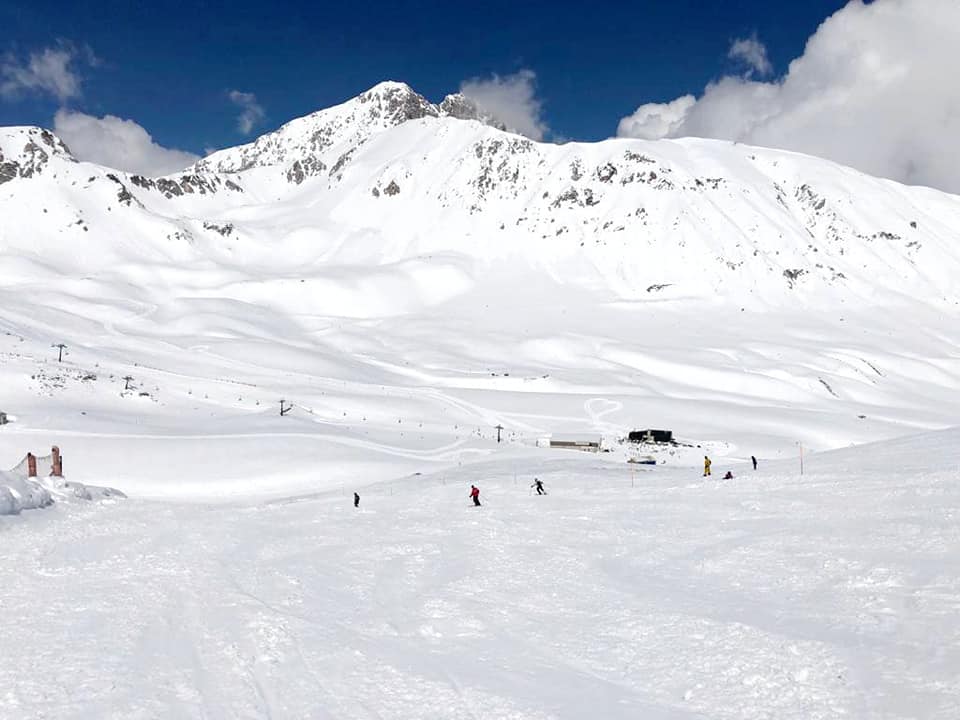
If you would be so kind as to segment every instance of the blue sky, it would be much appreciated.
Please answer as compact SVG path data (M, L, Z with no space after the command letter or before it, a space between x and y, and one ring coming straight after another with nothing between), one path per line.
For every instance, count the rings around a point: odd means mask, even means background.
M830 159L874 175L960 194L960 83L943 81L956 66L956 44L960 34L960 3L956 0L687 0L583 3L503 0L469 3L404 0L345 3L195 0L191 2L0 0L0 123L52 126L77 157L119 169L157 175L179 171L210 150L241 144L296 117L345 101L383 80L402 80L434 102L461 89L513 130L539 141L598 140L615 136L651 140L694 136L786 149Z
M155 2L0 0L0 50L10 62L27 63L30 53L53 47L70 47L76 55L71 67L82 80L81 93L62 101L43 91L27 91L0 99L0 125L31 124L51 126L54 113L60 105L95 116L113 115L140 123L160 145L201 153L207 148L235 145L248 139L238 128L238 106L227 97L230 90L253 94L264 115L250 130L251 136L316 109L338 103L385 79L403 80L435 102L470 78L533 71L546 125L556 137L593 140L615 135L618 121L644 102L666 101L687 93L700 93L709 81L737 69L727 53L734 40L755 35L765 44L775 73L782 73L823 19L845 4L836 0L772 3L767 0L608 2L418 2L407 0L388 2Z

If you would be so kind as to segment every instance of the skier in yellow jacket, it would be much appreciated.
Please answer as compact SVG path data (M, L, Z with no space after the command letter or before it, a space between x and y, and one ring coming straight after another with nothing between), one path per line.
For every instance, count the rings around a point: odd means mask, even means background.
M704 477L711 475L711 465L712 463L709 457L705 455L704 458L704 474L703 472Z

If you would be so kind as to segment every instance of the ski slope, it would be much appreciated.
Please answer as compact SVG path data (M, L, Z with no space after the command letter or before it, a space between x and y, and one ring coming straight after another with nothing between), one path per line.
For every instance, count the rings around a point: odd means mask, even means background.
M0 407L13 421L0 427L0 541L7 564L0 599L5 614L0 652L0 720L36 718L958 718L956 412L960 400L959 197L873 178L816 158L707 140L541 145L490 127L455 98L434 106L400 83L385 83L342 105L296 119L246 146L223 150L176 177L144 178L77 161L55 136L38 128L0 128ZM53 507L14 515L31 489L2 472L58 444L68 481L112 490L88 502L64 492ZM655 468L626 464L635 452L616 440L642 427L671 429L682 445L657 449ZM535 447L546 434L600 440L609 451L589 457ZM738 476L729 483L699 478L703 454ZM469 483L481 486L484 508L467 507ZM533 476L546 480L549 497L530 496ZM757 474L741 469L751 454L761 459Z
M802 478L794 461L762 462L758 471L716 461L714 480L671 465L635 469L594 456L518 449L466 463L455 472L432 472L364 486L363 482L272 502L196 503L134 500L65 506L0 520L0 534L9 563L0 598L8 609L0 668L0 718L41 718L691 718L718 719L955 718L960 712L960 625L960 490L956 482L960 432L953 430L807 457ZM480 485L483 508L467 507L470 482ZM546 481L547 497L530 495L534 475ZM733 481L715 480L728 467L736 473ZM362 495L359 511L351 507L354 488Z

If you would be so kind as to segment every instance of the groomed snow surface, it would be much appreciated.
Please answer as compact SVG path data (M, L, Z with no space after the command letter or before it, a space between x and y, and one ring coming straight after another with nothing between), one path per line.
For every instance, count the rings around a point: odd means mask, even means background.
M228 503L129 500L56 506L0 520L6 568L0 596L6 609L0 658L0 718L737 718L960 718L960 492L956 476L960 430L807 456L802 478L796 461L761 462L759 470L717 462L715 474L732 467L735 480L703 479L695 469L665 465L634 468L598 456L505 447L457 467L364 486L362 479L309 496ZM469 507L469 484L480 485L483 508ZM546 481L547 497L530 494L534 475ZM362 496L359 510L351 506L354 489Z

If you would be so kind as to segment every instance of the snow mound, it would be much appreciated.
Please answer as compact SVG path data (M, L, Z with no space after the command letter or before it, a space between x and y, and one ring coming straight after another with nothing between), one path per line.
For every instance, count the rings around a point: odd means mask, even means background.
M92 501L113 498L127 498L126 494L119 490L109 487L84 484L65 480L59 477L48 477L43 482L46 489L58 500L79 500Z
M46 507L53 503L53 499L49 490L35 479L24 479L5 472L0 472L0 515L12 515L19 514L22 510Z
M33 478L23 478L7 472L0 472L0 515L16 515L25 510L49 507L57 501L68 501L75 500L92 501L110 498L126 498L125 494L113 488L87 485L80 483L67 481L61 477Z

